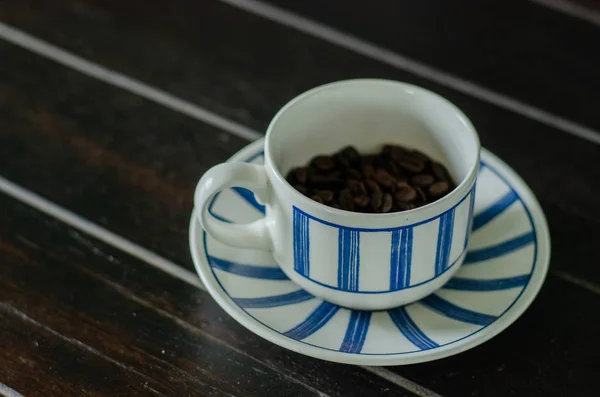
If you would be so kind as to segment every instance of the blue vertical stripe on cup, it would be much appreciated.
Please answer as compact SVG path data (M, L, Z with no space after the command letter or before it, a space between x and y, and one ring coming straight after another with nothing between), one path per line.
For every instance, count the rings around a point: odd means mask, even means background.
M293 210L293 221L294 267L296 272L306 277L309 277L310 269L310 246L309 223L309 217L295 208Z
M410 279L413 241L413 228L400 229L392 231L391 261L390 284L390 290L394 291L408 287L410 284Z
M358 291L359 287L360 249L360 232L352 229L340 228L338 232L338 288L347 291Z
M364 344L369 326L371 316L371 312L367 311L352 311L347 329L341 346L339 351L350 353L360 353Z
M454 216L455 210L453 207L452 209L443 214L439 219L438 239L436 252L435 275L437 276L443 273L447 268L449 261L452 239L454 223Z
M470 195L469 203L467 228L465 237L464 242L464 247L462 248L466 249L467 247L470 235L473 229L473 225L474 209L476 189L476 184L472 189Z

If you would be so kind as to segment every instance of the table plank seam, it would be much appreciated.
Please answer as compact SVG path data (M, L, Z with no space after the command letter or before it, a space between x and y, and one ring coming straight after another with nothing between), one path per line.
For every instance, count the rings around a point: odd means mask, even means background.
M594 10L571 1L559 0L528 0L536 4L553 10L560 13L588 22L597 26L600 26L600 13Z
M239 137L249 140L253 140L263 136L260 133L199 106L170 94L167 92L107 68L78 56L8 25L0 22L0 37L6 41L84 74L132 93L173 110L221 129Z
M288 11L259 1L251 0L217 0L253 14L307 34L364 56L413 74L480 100L510 111L543 124L600 145L600 132L588 127L556 115L511 97L492 90L463 78L450 74L421 62L379 46L323 24Z
M151 251L88 220L0 176L0 191L29 206L58 220L131 256L201 290L206 291L197 275L183 268ZM416 388L417 384L386 369L382 368L376 372L378 377L387 374L386 380L421 397L428 397L437 396L435 392L431 391L420 385ZM419 394L413 390L426 390L429 394ZM360 367L372 373L367 366ZM408 386L414 389L407 389Z
M92 347L82 342L77 339L66 336L28 316L28 315L9 304L5 302L0 302L0 310L11 316L19 318L22 321L51 334L63 341L84 350L93 355L109 362L117 366L123 370L134 374L153 383L157 381L132 368L106 355ZM163 394L145 384L144 387L155 394L160 396L164 396Z
M480 100L510 111L555 129L600 145L600 132L505 95L496 92L418 61L406 57L311 20L272 6L252 0L218 0L230 5L297 30L309 35L413 74ZM229 132L234 135L249 140L253 140L263 136L261 133L219 115L209 110L177 97L167 92L90 61L8 25L0 21L0 38L79 72L130 92L188 116Z

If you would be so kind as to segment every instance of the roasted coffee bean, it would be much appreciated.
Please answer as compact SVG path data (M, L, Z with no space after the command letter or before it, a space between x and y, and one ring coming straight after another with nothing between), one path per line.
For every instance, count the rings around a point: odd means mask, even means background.
M302 185L300 185L296 184L295 186L294 184L294 188L298 191L304 195L308 195L308 190L306 186Z
M391 210L393 202L392 197L389 193L385 193L383 196L382 203L380 208L380 212L385 213L389 212Z
M400 167L408 171L415 173L420 173L425 169L426 163L420 159L414 157L404 156L399 162Z
M416 208L414 207L416 206L412 203L400 202L396 202L395 204L399 211L404 211L412 209Z
M342 155L352 163L357 163L360 159L360 155L358 151L352 146L348 146L344 148L343 148L340 153Z
M362 195L366 193L366 189L364 184L361 181L351 179L346 182L346 187L349 189L353 196L357 196Z
M398 202L406 202L406 203L415 201L417 198L417 192L411 187L407 185L397 188L397 189L394 195L394 199Z
M412 150L411 153L412 156L416 158L421 160L426 163L430 161L430 158L425 154L417 150Z
M451 179L447 170L444 166L439 163L434 162L431 164L431 168L432 172L436 179L440 181L451 182Z
M308 168L305 167L295 168L295 179L298 183L303 184L303 185L307 183L308 177Z
M373 210L378 211L381 206L383 198L383 193L379 190L372 192L370 200L371 206Z
M439 198L439 197L443 196L449 192L450 187L448 183L444 181L440 181L433 184L429 186L428 191L429 195L435 198Z
M396 165L395 161L391 160L385 162L385 167L388 172L390 172L390 174L396 177L396 176L400 176L401 174L400 168Z
M354 197L353 202L359 207L363 208L368 206L370 202L370 200L369 196L365 195L359 195L361 196Z
M347 168L345 171L347 176L350 178L357 180L362 180L363 178L363 177L362 173L353 168Z
M344 170L351 169L352 165L350 161L344 156L340 154L335 154L334 159L340 169Z
M332 201L334 197L334 193L332 191L326 190L322 190L318 191L315 191L315 194L321 198L323 203L327 204L328 203Z
M327 171L331 170L336 167L335 166L335 162L331 156L318 156L313 159L314 166L319 170L323 171Z
M418 174L420 175L416 175L411 178L411 182L415 185L420 186L427 186L435 182L435 180L434 176L427 174Z
M363 163L361 167L361 169L362 173L365 178L371 178L373 175L375 171L375 169L372 163Z
M313 200L317 202L322 204L324 203L321 197L317 195L312 195L314 196L309 197Z
M341 208L345 210L352 211L354 210L354 203L352 195L349 189L342 189L344 190L340 191L339 198L339 203Z
M398 161L408 153L408 150L400 146L394 145L384 145L382 152L384 154Z
M370 179L366 179L364 183L364 184L370 193L377 192L375 191L380 191L380 187L379 186L374 180Z
M329 189L338 188L344 184L344 180L341 176L336 173L331 174L323 175L313 175L310 179L310 184L314 187L318 189Z
M419 203L426 203L429 201L427 196L425 192L421 187L417 186L415 186L415 191L416 191L418 195Z
M448 194L455 186L446 168L441 164L433 161L424 153L414 150L410 150L398 145L384 145L380 153L361 156L353 146L345 147L333 155L320 155L313 158L307 167L293 168L286 177L287 181L302 194L318 202L335 208L368 213L383 213L409 210L426 205Z
M378 169L373 176L376 182L380 185L386 188L391 188L392 186L396 184L396 179L386 171L383 169Z

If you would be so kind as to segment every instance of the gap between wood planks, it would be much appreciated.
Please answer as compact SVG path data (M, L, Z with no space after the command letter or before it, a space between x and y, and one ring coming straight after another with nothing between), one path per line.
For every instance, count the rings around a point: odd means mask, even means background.
M82 232L161 270L176 278L204 291L206 290L200 281L197 275L159 255L78 215L0 176L0 192L5 194L29 206ZM401 376L384 368L376 368L365 366L360 367L421 397L440 397L442 396ZM186 321L178 318L179 321Z
M534 3L551 9L558 12L586 21L595 25L600 26L600 12L580 4L577 4L577 0L528 0Z
M275 7L252 0L218 0L231 5L371 58L417 75L552 127L595 143L600 143L600 134L596 131L545 111L449 74L313 21ZM251 140L261 137L260 133L152 86L87 60L8 25L0 22L0 38L79 72L130 92L243 138ZM137 258L187 283L204 290L197 276L191 272L152 252L9 181L0 176L0 191L5 193L79 230ZM438 394L384 368L362 367L368 371L422 397L434 397ZM564 272L559 277L595 293L600 293L600 287Z
M130 372L150 383L154 384L155 380L120 362L115 360L86 344L76 339L65 336L51 328L45 325L40 323L12 306L12 305L2 302L0 302L0 310L12 316L17 317L22 321L41 329L44 331L49 333L67 343L78 347L90 353L115 365L125 371ZM13 390L7 388L7 396L10 397L14 397L21 396L21 394L12 394L8 393ZM148 386L147 389L158 395L162 396L164 395ZM3 390L0 382L0 395L2 395Z

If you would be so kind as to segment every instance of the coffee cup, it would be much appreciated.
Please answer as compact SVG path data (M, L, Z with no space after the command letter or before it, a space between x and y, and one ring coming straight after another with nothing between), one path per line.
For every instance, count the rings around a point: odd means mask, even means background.
M399 82L375 79L358 79L332 83L309 90L286 104L271 121L266 134L263 166L233 162L216 165L203 175L196 188L194 202L200 225L214 238L231 246L270 250L284 273L304 290L326 301L358 310L377 310L400 306L417 300L440 288L458 269L464 259L472 223L476 179L479 167L480 145L477 133L468 119L458 108L437 94L416 86ZM312 200L296 190L284 177L292 168L304 165L314 156L333 153L349 145L356 147L360 153L377 153L384 144L396 144L418 150L446 166L457 187L447 195L429 204L407 211L382 214L356 213L330 207ZM207 208L213 196L230 187L241 187L253 191L258 202L266 206L266 215L260 220L247 224L231 224L212 217Z

